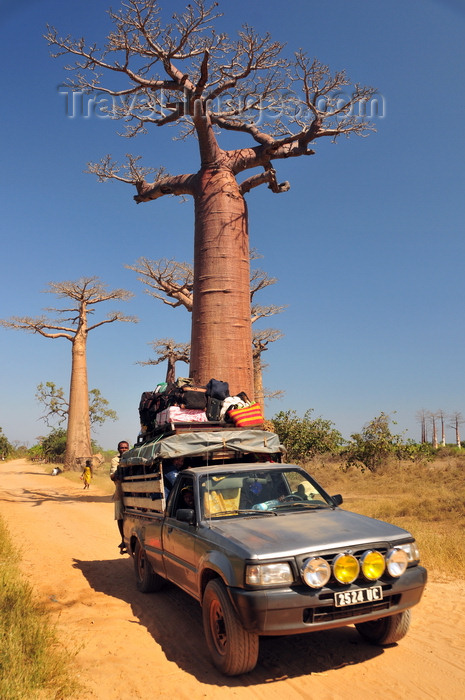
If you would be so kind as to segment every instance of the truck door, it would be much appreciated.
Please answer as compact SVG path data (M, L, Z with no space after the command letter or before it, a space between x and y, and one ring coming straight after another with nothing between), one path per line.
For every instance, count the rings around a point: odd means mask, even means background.
M198 516L199 511L193 486L193 479L186 476L180 476L170 496L162 532L163 554L166 574L168 579L172 581L195 597L197 597L198 583L197 579L198 563L198 555L196 547L197 517L194 524L182 522L176 518L176 512L180 509L193 508Z

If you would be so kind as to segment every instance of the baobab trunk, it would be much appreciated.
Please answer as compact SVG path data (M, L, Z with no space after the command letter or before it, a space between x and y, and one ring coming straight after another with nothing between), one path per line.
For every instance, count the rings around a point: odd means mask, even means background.
M86 335L77 334L72 344L72 365L70 387L66 450L64 464L65 469L78 469L85 464L85 460L92 458L91 438L90 433L88 387L86 353Z
M250 295L249 245L245 202L231 170L220 166L203 167L198 174L195 195L194 279L190 374L197 384L204 385L212 378L228 382L231 396L243 390L253 399L253 379Z

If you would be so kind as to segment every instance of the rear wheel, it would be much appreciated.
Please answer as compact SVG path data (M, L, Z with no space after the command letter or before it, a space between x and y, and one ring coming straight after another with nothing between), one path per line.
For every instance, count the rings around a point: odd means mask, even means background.
M216 578L207 584L202 605L204 631L207 643L214 665L225 675L232 676L246 673L254 669L258 660L259 636L244 629L237 616L222 582Z
M370 643L382 646L392 644L400 640L406 635L410 625L411 613L409 609L391 616L367 622L356 624L355 626L360 635Z
M136 577L136 586L139 591L145 593L153 592L161 589L165 580L154 572L152 567L148 559L145 551L139 542L136 542L134 557L134 565Z

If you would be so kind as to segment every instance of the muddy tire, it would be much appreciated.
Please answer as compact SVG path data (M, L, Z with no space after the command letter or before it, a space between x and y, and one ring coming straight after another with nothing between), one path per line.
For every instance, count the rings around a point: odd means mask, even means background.
M391 616L371 621L357 624L355 626L360 635L367 641L376 645L383 646L392 644L400 640L407 634L410 624L411 614L410 609Z
M154 592L160 590L164 583L164 579L154 572L152 567L148 559L145 551L139 542L137 542L135 547L134 558L134 566L136 577L136 584L137 588L140 592L147 593Z
M233 676L246 673L254 669L258 660L259 636L249 632L243 628L229 599L226 589L220 580L214 579L207 584L204 595L202 608L204 632L209 650L214 664L219 671L228 676Z

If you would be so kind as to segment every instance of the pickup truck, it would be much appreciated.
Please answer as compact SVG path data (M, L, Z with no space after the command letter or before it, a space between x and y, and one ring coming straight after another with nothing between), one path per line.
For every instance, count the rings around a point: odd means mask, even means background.
M201 603L204 632L213 663L223 674L233 676L251 671L257 663L260 636L301 634L351 625L370 643L384 646L395 643L406 634L410 621L410 609L419 602L427 580L426 570L419 565L419 552L413 536L402 528L341 509L342 495L329 495L302 467L282 462L282 449L275 434L262 430L229 430L179 432L135 447L123 455L119 471L123 491L125 544L134 561L137 588L145 593L159 590L168 579ZM170 488L167 474L174 484Z

